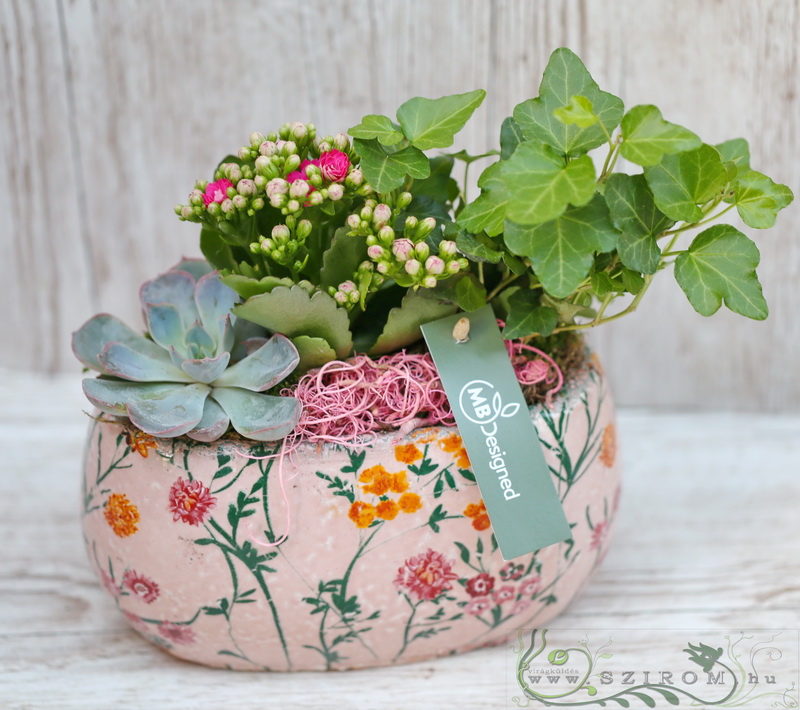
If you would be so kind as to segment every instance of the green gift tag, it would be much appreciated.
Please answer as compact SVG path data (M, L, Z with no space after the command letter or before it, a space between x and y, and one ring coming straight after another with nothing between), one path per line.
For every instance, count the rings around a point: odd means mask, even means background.
M487 306L475 312L450 316L422 326L422 331L443 383L482 495L502 556L508 560L570 538L571 531L549 471L538 436L491 307ZM470 321L468 340L459 343L454 335L454 326L463 317Z

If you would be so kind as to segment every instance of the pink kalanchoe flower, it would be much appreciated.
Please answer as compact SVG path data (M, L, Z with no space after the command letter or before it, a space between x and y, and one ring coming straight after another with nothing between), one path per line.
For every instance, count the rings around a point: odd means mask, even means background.
M485 612L492 606L490 600L486 597L479 597L473 599L466 605L465 610L468 614L477 616Z
M493 577L487 573L480 573L466 582L466 590L469 595L473 597L484 597L490 593L494 586L494 577Z
M350 165L350 161L346 154L339 150L334 149L321 154L317 162L323 178L330 182L342 182L347 176Z
M505 602L513 600L516 596L515 588L509 585L505 585L494 591L492 597L496 604L500 605Z
M195 634L192 629L185 625L176 624L171 622L163 622L158 626L158 630L163 637L177 644L188 645L193 643L197 640Z
M518 588L520 596L528 597L533 596L537 591L538 593L541 583L541 578L537 576L530 576L521 580Z
M206 207L212 203L221 203L228 198L227 192L228 188L233 187L233 185L230 180L224 178L208 184L202 199Z
M452 572L453 563L445 558L442 554L429 548L425 553L407 559L403 567L398 570L397 576L394 582L398 589L407 593L409 597L416 601L431 600L435 599L445 591L452 588L451 581L457 579L457 575Z
M171 487L169 497L169 509L173 514L173 521L181 521L196 526L205 521L206 516L210 510L216 506L216 498L210 495L210 491L198 480L190 481L179 478Z
M124 587L130 591L133 595L142 599L145 603L150 604L159 596L160 590L158 584L149 578L136 572L135 570L129 569L124 574L122 580Z

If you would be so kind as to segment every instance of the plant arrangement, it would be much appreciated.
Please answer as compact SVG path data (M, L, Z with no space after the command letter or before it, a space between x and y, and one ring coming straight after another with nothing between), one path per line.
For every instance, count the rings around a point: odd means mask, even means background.
M213 439L231 426L245 437L274 440L287 436L302 415L291 386L308 371L359 356L362 370L381 356L425 357L419 326L444 316L492 305L521 373L527 347L557 354L567 335L614 320L635 311L656 275L671 265L677 282L696 311L709 316L723 305L748 318L763 319L769 313L756 272L760 253L750 238L730 224L709 224L734 209L749 228L768 229L794 197L788 187L751 168L747 141L737 138L712 147L688 129L667 121L655 105L624 107L621 99L600 89L576 54L562 47L551 55L537 97L520 103L500 127L499 149L482 155L446 151L486 95L483 89L437 99L413 98L398 108L395 118L369 114L345 134L318 137L314 124L286 123L277 132L251 134L249 143L219 163L211 181L197 181L186 204L174 208L180 219L201 224L200 248L210 267L189 262L143 286L141 298L149 335L141 338L110 316L97 316L75 335L75 351L83 363L103 374L84 384L88 398L106 413L124 415L149 434ZM480 160L490 163L478 177L479 195L468 196L470 166ZM262 332L237 338L245 323ZM461 183L452 176L457 163L464 165ZM373 389L383 387L383 380L366 377ZM622 157L630 172L616 171ZM421 397L431 413L430 394Z

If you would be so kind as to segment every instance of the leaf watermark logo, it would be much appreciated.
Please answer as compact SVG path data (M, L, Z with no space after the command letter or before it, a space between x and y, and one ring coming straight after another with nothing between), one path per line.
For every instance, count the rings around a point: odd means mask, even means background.
M490 424L500 417L507 418L515 416L520 409L520 403L511 403L503 405L502 396L492 383L484 380L475 379L470 381L463 386L459 395L459 406L465 417L470 421L478 425Z

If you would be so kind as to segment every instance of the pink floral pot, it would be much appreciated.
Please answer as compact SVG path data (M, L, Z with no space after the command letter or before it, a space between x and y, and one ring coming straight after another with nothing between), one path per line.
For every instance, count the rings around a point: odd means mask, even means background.
M548 407L531 410L573 532L573 539L507 562L501 557L456 428L423 428L398 441L386 434L362 451L305 445L288 460L250 458L270 451L225 440L210 445L186 440L154 440L117 422L94 421L86 448L83 524L89 555L99 577L132 627L147 639L178 657L211 666L245 670L338 670L420 660L499 643L515 628L544 625L571 602L604 556L619 494L613 405L601 370L594 357L579 378Z

